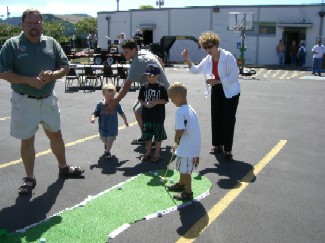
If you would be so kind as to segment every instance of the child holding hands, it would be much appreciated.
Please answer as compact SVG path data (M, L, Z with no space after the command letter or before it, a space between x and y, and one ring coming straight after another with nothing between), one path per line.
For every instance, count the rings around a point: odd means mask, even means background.
M126 126L129 126L126 116L122 109L120 104L118 104L112 113L108 113L105 111L105 107L109 102L113 100L116 93L116 87L112 84L103 84L102 91L104 98L102 101L98 102L94 111L91 117L91 123L94 123L96 118L98 117L98 123L100 138L104 143L105 151L105 157L109 159L112 157L111 153L111 149L114 141L115 141L118 134L118 120L117 113L121 116Z

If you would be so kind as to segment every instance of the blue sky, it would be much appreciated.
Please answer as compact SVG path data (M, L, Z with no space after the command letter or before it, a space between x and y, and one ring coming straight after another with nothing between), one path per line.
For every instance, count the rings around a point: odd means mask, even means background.
M96 18L96 13L100 11L117 11L117 0L97 0L93 1L85 0L28 0L24 1L20 0L0 0L0 15L4 20L7 16L7 5L10 13L10 17L20 17L22 12L26 9L31 7L39 9L43 13L62 14L81 13L88 14ZM320 4L325 3L325 0L251 0L241 0L243 1L235 0L192 0L164 0L164 8L174 8L190 6L202 6L225 5L262 5L294 4L308 4L315 3ZM156 5L156 0L119 0L119 9L120 11L132 9L138 9L140 5L151 5L158 8Z

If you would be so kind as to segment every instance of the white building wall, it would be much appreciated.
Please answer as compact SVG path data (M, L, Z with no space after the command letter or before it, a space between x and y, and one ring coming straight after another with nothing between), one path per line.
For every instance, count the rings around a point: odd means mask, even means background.
M302 5L295 7L287 6L275 7L277 6L260 8L260 22L272 21L276 21L278 23L313 23L312 28L306 28L306 39L305 46L307 51L306 62L306 66L311 66L312 59L311 61L312 56L310 51L314 44L316 36L318 36L319 24L319 18L318 13L321 9L317 6ZM276 27L276 36L260 36L260 42L258 54L259 58L259 63L266 64L277 64L277 58L275 48L282 36L284 29L283 27ZM311 43L311 38L313 40Z
M118 38L116 37L123 32L124 32L127 38L130 38L131 33L130 28L130 24L131 22L130 17L130 13L128 12L103 12L102 14L98 14L97 19L98 41L98 46L103 49L107 49L107 37L109 36L111 40L112 41ZM109 22L105 19L110 17L110 24L107 23Z
M132 36L133 36L137 29L142 25L143 26L148 25L155 25L156 27L152 29L153 31L153 42L159 42L161 37L164 35L168 35L168 24L169 20L168 15L168 10L152 11L148 11L141 10L137 11L133 11L131 12L132 20L131 28Z
M207 31L211 29L211 8L205 8L197 9L191 8L193 9L174 9L170 10L170 35L187 36L193 36L197 38L203 31ZM169 60L173 62L182 62L183 60L181 53L184 48L189 50L192 61L197 62L201 60L206 54L206 53L203 49L199 48L198 44L190 40L177 40L174 44L170 50Z
M177 35L198 36L202 31L211 29L211 24L210 18L211 8L201 8L199 9L191 8L188 9L171 9L170 12L171 23L170 26L170 35Z
M229 21L229 12L254 12L254 22L295 23L312 23L312 28L306 28L306 38L305 43L307 51L306 62L307 66L311 66L312 60L311 49L315 43L316 37L322 32L325 36L325 22L321 31L320 29L320 21L319 12L322 11L321 5L300 5L290 6L262 5L260 6L220 6L218 11L214 11L214 7L197 7L173 9L135 10L120 12L98 12L98 28L99 46L104 49L107 45L107 38L106 40L108 26L105 17L111 16L110 33L111 39L115 39L122 31L130 38L140 25L148 24L157 26L153 30L153 42L159 42L162 36L171 35L184 35L198 37L202 32L211 30L217 33L221 38L221 47L231 52L239 59L240 53L236 43L241 42L240 32L230 31L227 29ZM252 32L247 32L245 40L245 45L247 48L245 55L246 64L251 64L268 65L277 64L277 57L275 51L275 46L282 37L284 29L283 27L276 27L276 34L272 35L262 35L258 34L258 25L255 25L256 29ZM182 61L180 54L184 48L188 48L191 54L191 58L196 62L202 59L206 54L204 50L198 48L197 44L192 41L186 40L177 40L174 44L170 51L169 60L177 62Z
M127 39L131 37L130 27L131 23L130 13L128 12L120 12L122 13L112 15L110 27L110 37L113 39L119 39L116 37L122 33L122 32L125 33Z

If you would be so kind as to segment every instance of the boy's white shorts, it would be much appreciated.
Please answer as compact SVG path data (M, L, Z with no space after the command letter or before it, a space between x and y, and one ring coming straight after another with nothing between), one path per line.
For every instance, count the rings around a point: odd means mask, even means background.
M176 169L182 174L191 174L193 170L194 165L193 164L195 160L195 157L177 157L176 162Z

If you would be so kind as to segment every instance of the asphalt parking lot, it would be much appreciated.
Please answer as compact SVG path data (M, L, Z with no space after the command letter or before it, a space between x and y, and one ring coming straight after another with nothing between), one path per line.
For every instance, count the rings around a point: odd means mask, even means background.
M209 179L213 185L209 195L200 201L179 210L155 219L137 222L110 242L210 242L324 242L325 209L324 211L325 195L322 188L325 183L323 173L325 169L325 123L324 102L325 77L313 77L309 71L256 69L257 75L253 77L241 77L242 90L238 108L233 150L234 161L230 163L225 162L222 157L208 154L211 147L210 122L210 100L204 97L203 75L192 75L182 66L175 66L166 69L166 73L171 83L182 82L188 87L188 101L198 113L202 135L202 143L200 164L196 171ZM70 164L83 166L86 170L83 179L59 180L57 164L42 129L36 134L36 159L35 172L38 183L31 196L20 198L17 193L24 171L20 158L19 146L20 142L9 136L10 118L10 103L11 89L7 82L0 80L0 122L1 126L0 147L1 152L0 165L0 227L12 231L31 225L66 208L79 203L90 195L95 195L135 175L155 169L165 169L171 154L170 150L173 143L174 115L175 108L170 102L166 106L166 120L165 125L168 138L163 144L161 155L165 158L158 164L142 163L137 157L144 152L144 147L130 145L130 141L140 135L132 111L132 106L139 92L130 92L121 104L131 125L125 129L121 118L119 135L112 149L113 158L110 162L103 158L103 146L97 135L97 124L90 124L90 115L101 96L100 90L92 91L64 92L64 81L57 82L56 93L59 98L62 117L62 130L66 146L66 155Z

